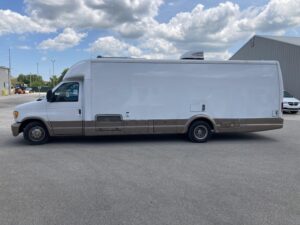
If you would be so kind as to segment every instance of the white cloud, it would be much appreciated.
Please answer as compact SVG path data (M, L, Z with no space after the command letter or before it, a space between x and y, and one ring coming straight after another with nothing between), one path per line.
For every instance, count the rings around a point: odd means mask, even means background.
M177 13L168 23L152 23L146 30L143 42L153 39L162 39L171 43L178 51L182 53L189 50L200 49L207 53L206 58L214 59L226 58L229 54L228 49L238 41L247 39L255 33L284 34L286 30L295 27L300 27L300 1L290 0L270 0L269 3L262 7L252 7L245 10L241 10L238 5L231 2L221 3L215 7L206 9L203 5L199 4L190 12Z
M178 58L179 54L176 48L171 43L166 41L162 39L154 39L148 40L144 43L142 42L136 46L127 43L112 36L108 36L106 37L101 37L97 39L94 43L90 44L90 48L88 50L103 56L124 57L137 57L157 59L166 58Z
M288 30L300 28L300 0L271 0L262 7L252 7L242 10L239 5L229 1L225 1L216 6L208 8L201 4L196 5L191 11L178 13L167 22L161 23L155 19L163 2L170 5L175 1L151 0L24 0L27 15L23 15L7 10L0 10L0 35L12 33L20 34L34 32L52 32L56 29L65 29L63 33L52 39L46 40L39 44L39 48L61 50L75 46L86 36L86 30L95 29L106 29L118 34L107 37L102 37L90 45L90 50L103 52L111 55L138 56L158 58L175 58L186 51L197 49L203 50L208 58L223 58L229 55L228 49L238 41L247 39L255 33L284 34ZM124 38L133 40L125 42ZM77 34L74 30L81 32Z
M243 29L252 29L257 31L266 32L270 31L273 32L284 29L285 30L291 27L300 27L300 1L296 0L271 0L268 4L260 8L253 8L252 10L248 10L249 16L245 16L241 22L239 26Z
M14 12L10 10L1 10L0 8L0 36L6 34L10 34L14 33L15 34L19 34L36 32L43 33L52 32L55 30L46 26L43 26L31 19L30 17L21 15L21 14Z
M173 43L176 47L182 51L194 50L195 49L200 49L206 52L211 52L224 51L234 42L250 34L252 32L241 32L236 24L243 15L238 5L230 2L220 3L218 6L212 8L206 9L203 5L199 4L190 12L179 13L175 16L167 23L156 24L147 34L151 37L157 37L162 38Z
M65 28L62 33L59 34L59 35L52 39L48 39L41 42L38 46L39 49L47 50L49 49L60 50L58 51L64 50L68 48L71 48L78 45L82 39L86 37L88 35L85 33L78 33L74 30L71 28Z
M176 48L172 43L167 41L163 39L150 39L146 42L142 44L141 43L141 47L148 49L152 49L153 52L159 53L172 54L177 53L177 49Z
M21 45L16 47L19 49L22 50L31 50L31 47L26 45Z
M102 37L98 39L93 43L91 44L89 49L90 51L99 53L99 55L106 56L111 56L115 57L117 56L130 57L128 56L136 57L140 57L142 53L140 49L134 46L121 41L111 36L106 36L108 37Z
M139 56L146 58L179 58L181 54L191 50L203 50L206 52L205 56L209 59L224 59L229 58L230 55L227 49L230 43L229 37L222 36L223 29L227 27L235 18L235 16L240 13L238 5L228 2L215 7L205 10L204 6L199 4L190 12L180 13L175 16L166 24L160 24L156 21L153 20L147 24L140 27L144 34L143 37L139 38L136 45L140 52ZM104 41L107 38L99 38L96 42L91 45L91 49L95 49L95 46L101 46L98 50L103 50L106 54L114 56L123 56L125 51L127 44L112 37L108 38L116 41L115 43ZM126 56L130 56L129 52L126 52ZM120 51L116 51L117 47ZM137 30L139 27L135 27Z
M41 61L44 62L48 60L49 59L45 56L43 56L42 58L41 56Z
M110 28L129 23L134 23L148 18L152 18L157 15L159 7L163 1L161 0L25 0L28 14L33 18L61 28L65 27L82 28Z
M148 31L151 24L156 23L153 19L148 18L141 21L139 21L132 23L125 23L116 27L115 30L123 37L130 38L134 39L139 38L145 35Z
M266 33L279 34L283 35L287 29L300 26L300 1L290 0L270 0L269 3L262 7L252 7L242 11L238 5L231 2L225 2L211 8L207 8L203 5L199 4L190 12L185 12L179 13L173 17L166 23L159 23L153 18L133 23L126 23L116 28L123 37L128 37L137 39L137 46L141 52L141 56L148 58L177 58L186 51L195 50L204 50L206 59L228 59L230 56L228 49L238 41L247 39L256 33ZM106 46L106 52L111 52L117 53L110 46ZM121 39L117 41L123 43Z
M205 52L204 55L205 59L210 60L225 60L229 59L232 55L228 50L224 50L226 51L221 52L223 51L219 52Z

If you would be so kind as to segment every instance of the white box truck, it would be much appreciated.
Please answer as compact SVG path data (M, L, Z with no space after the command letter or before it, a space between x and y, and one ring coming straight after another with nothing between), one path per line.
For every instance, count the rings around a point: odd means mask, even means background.
M213 133L234 132L252 132L283 128L282 110L283 86L279 63L270 61L212 61L190 60L149 60L141 59L101 58L79 62L71 67L61 83L47 93L47 98L17 106L14 112L15 122L12 126L12 132L15 137L22 132L26 140L31 144L41 144L46 142L50 136L86 136L144 134L163 134L170 133L187 134L190 140L196 142L206 142Z

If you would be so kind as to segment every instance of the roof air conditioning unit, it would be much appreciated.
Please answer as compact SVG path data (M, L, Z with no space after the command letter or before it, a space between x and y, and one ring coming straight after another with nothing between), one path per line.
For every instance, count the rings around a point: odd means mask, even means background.
M188 52L187 52L180 57L181 60L204 60L204 52L202 51L190 51Z

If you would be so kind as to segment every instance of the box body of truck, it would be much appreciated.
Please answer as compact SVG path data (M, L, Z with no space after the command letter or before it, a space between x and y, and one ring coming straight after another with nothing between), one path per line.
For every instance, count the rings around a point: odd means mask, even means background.
M44 100L39 102L42 109L26 114L24 109L23 115L15 120L19 125L27 119L33 118L40 119L45 125L50 136L67 136L72 135L93 136L138 134L187 133L191 125L196 121L203 121L211 127L211 132L219 133L226 132L248 132L261 131L282 128L283 122L281 109L283 89L280 67L278 62L262 61L209 61L187 60L153 60L131 59L109 59L88 60L80 62L71 67L61 84L52 90L55 101ZM64 90L63 86L72 88L66 91L68 96L57 97L65 93L56 93L56 90ZM22 132L21 127L15 129L15 133Z

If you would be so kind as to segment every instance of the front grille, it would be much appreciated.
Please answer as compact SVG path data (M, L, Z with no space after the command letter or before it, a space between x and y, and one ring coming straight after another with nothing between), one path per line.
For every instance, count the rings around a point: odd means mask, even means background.
M289 102L287 103L291 106L298 106L298 102Z

